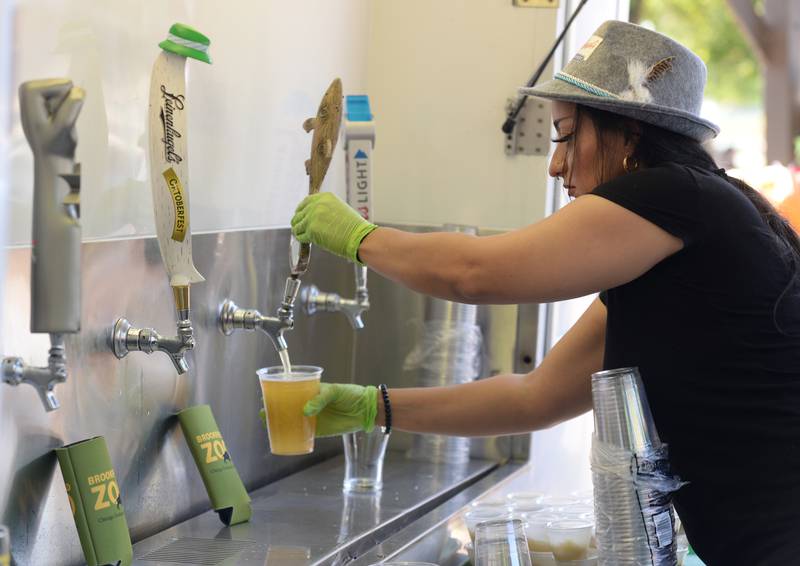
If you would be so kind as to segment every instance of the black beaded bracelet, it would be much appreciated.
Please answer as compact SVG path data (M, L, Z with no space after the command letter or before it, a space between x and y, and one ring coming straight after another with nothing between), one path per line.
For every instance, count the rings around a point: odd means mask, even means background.
M388 393L388 389L386 384L381 384L378 386L382 396L385 414L385 423L382 430L384 434L388 434L391 432L392 420L392 415L390 402Z

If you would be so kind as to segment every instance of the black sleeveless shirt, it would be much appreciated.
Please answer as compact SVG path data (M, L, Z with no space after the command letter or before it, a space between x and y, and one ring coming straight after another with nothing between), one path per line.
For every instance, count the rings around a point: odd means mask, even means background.
M591 193L619 204L684 241L684 248L633 281L600 294L608 310L604 368L639 367L660 437L668 444L673 471L689 483L674 495L675 506L692 545L702 559L711 566L800 564L800 285L795 285L794 261L748 199L719 172L672 165L637 171L600 185Z

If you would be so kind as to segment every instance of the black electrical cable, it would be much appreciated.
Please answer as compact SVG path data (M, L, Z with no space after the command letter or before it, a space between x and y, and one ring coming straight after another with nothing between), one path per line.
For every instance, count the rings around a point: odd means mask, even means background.
M526 84L528 88L533 87L538 81L541 75L552 58L556 50L562 41L575 18L581 10L588 0L582 0L570 17L551 49L538 68ZM526 102L528 95L521 95L517 102L515 107L510 111L506 120L502 126L502 131L506 134L510 134L513 130L516 123L516 119Z

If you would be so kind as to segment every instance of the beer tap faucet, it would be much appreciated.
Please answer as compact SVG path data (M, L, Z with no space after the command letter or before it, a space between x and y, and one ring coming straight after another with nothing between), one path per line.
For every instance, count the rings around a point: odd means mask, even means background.
M231 299L227 299L221 304L218 317L220 328L225 335L230 335L234 330L241 329L250 331L258 329L266 334L283 359L288 359L288 351L284 333L294 327L294 305L301 285L300 278L308 269L311 249L309 244L301 244L291 237L290 244L290 254L291 272L286 281L282 303L277 312L277 317L266 317L257 310L239 308ZM337 141L342 112L342 81L336 77L332 82L320 102L316 116L305 121L302 126L307 133L313 130L310 158L305 162L306 173L309 177L309 194L318 193L333 156L333 150Z
M12 386L27 383L36 389L47 412L59 409L59 404L54 391L55 385L66 381L67 373L64 334L80 331L81 291L80 263L81 230L79 219L80 166L74 160L77 143L75 124L83 104L85 93L68 79L50 79L24 82L19 89L22 127L34 155L34 190L31 286L31 333L49 333L51 344L47 368L26 365L21 357L7 357L2 360L2 380Z
M219 318L220 328L225 335L230 335L236 330L241 329L249 331L258 330L264 332L278 352L284 352L288 349L284 334L287 330L291 330L294 325L294 305L300 285L299 278L289 276L286 281L284 295L281 305L277 310L277 317L271 317L264 316L257 309L240 309L232 299L226 299L220 307Z
M309 315L313 315L318 312L341 312L347 318L353 329L358 330L365 328L362 316L363 312L367 311L370 306L366 281L367 277L367 267L358 265L354 265L356 285L356 295L354 299L342 298L339 294L320 291L316 285L311 284L303 288L300 293L300 298L305 311Z
M177 337L164 337L151 328L134 328L126 318L118 318L110 331L109 344L115 356L121 360L131 351L141 351L148 354L158 351L166 353L180 375L187 372L186 352L193 349L195 344L190 317L190 285L205 281L193 263L190 221L188 143L187 120L189 105L186 86L186 61L190 58L210 64L209 50L210 40L198 31L183 24L174 24L170 29L167 39L158 44L162 51L156 56L151 75L148 115L149 121L149 165L158 243L173 294L177 316Z
M371 193L372 167L371 154L375 144L375 126L367 95L349 95L344 98L346 108L343 132L343 147L346 157L347 203L369 221L372 213ZM355 298L351 299L343 298L335 293L322 292L313 284L303 288L300 293L300 299L306 313L311 316L318 312L342 312L356 331L365 327L361 314L370 308L367 286L367 267L360 265L354 265L356 288Z

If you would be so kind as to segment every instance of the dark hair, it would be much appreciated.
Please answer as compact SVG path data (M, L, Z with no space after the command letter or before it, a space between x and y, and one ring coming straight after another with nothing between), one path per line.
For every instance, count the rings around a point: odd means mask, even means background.
M728 176L723 169L719 169L713 159L700 142L688 137L653 125L589 107L577 105L577 123L579 123L581 114L586 114L591 119L597 133L601 164L598 173L599 180L604 180L606 176L607 161L604 148L610 146L609 141L614 134L621 134L625 142L634 141L634 150L629 158L643 167L653 167L668 164L677 164L697 167L718 174L746 196L772 231L784 252L785 259L792 269L792 277L776 301L774 309L774 321L779 331L783 333L777 321L777 313L778 305L800 275L800 238L791 225L764 196L740 179Z

